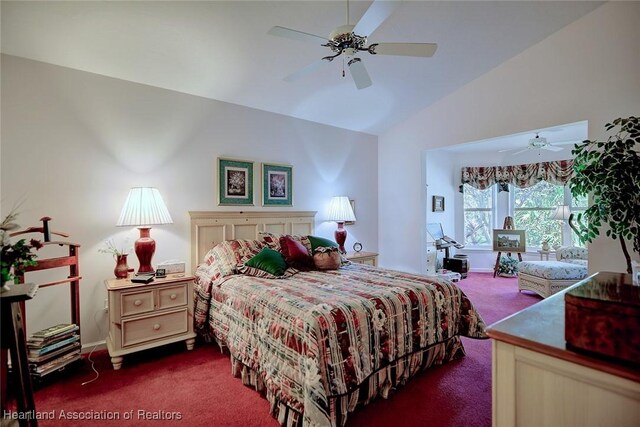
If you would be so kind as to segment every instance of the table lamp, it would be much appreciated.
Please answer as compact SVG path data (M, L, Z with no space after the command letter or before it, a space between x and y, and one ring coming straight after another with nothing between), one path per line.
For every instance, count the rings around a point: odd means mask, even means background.
M569 206L565 205L561 205L556 207L552 217L555 220L568 221L571 214L571 211Z
M337 196L332 198L329 207L329 211L327 220L337 222L338 226L337 230L335 232L335 239L339 246L340 252L344 254L346 251L344 246L347 236L347 232L344 228L344 223L347 221L355 221L356 219L348 197L344 196Z
M563 222L568 222L572 229L573 227L572 223L571 225L572 213L569 206L565 205L560 205L556 207L551 219L557 220ZM563 231L562 242L564 243L565 239ZM564 225L562 228L564 229Z
M134 245L134 249L139 261L139 266L138 273L154 273L151 261L155 251L156 243L150 236L151 225L160 225L173 223L172 219L162 198L159 192L156 188L146 187L135 187L130 190L116 226L135 226L139 228L140 232L140 236Z

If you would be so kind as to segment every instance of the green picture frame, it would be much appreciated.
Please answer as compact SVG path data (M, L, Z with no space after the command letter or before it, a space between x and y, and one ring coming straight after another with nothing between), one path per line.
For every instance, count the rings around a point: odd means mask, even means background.
M279 164L262 163L262 206L293 206L293 166L289 165Z
M253 187L254 175L254 162L234 159L222 158L217 158L218 170L218 204L221 206L228 206L239 205L250 206L254 205L254 191Z

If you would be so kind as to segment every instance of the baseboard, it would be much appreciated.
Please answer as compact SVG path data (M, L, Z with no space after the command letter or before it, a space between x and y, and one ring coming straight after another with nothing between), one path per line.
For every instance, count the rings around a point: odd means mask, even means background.
M472 268L471 267L470 272L485 273L493 273L494 269L492 268Z
M107 349L106 344L106 340L96 342L83 344L81 350L81 354L86 354L92 351L101 350Z

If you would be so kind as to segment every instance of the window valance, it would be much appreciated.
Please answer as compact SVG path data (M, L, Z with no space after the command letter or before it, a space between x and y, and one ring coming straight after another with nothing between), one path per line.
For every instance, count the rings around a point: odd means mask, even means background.
M506 166L480 167L463 167L461 177L462 184L468 184L475 188L482 190L490 187L495 184L502 186L509 184L522 188L530 187L541 181L545 181L553 184L562 185L566 185L573 175L573 160L559 160L561 161L546 162Z

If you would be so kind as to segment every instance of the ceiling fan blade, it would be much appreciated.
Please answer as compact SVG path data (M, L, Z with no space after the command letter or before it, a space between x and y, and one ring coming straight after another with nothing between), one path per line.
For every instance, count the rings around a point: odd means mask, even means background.
M502 149L497 151L498 153L507 152L517 150L520 148L511 148L509 149Z
M358 58L353 58L348 64L351 75L354 81L356 86L359 90L371 86L372 82L368 73L362 61Z
M376 0L371 5L355 26L353 30L353 33L361 35L368 36L372 34L399 6L400 2L396 0L392 1L382 1Z
M542 146L541 148L546 150L553 151L558 152L556 151L561 151L565 148L555 146L553 145L544 145L546 146Z
M437 44L433 43L381 43L373 45L372 54L404 56L425 57L430 57L434 55L437 49Z
M277 36L310 43L317 44L321 45L327 43L327 39L323 37L287 28L278 26L273 26L267 33L271 35Z
M514 153L511 154L516 155L527 151L531 149L530 148L526 148L524 149L523 149Z
M568 140L564 141L555 141L551 144L555 145L559 145L578 144L584 141L581 140Z
M321 68L324 64L328 64L330 61L321 59L308 65L285 77L283 80L289 82L293 82L298 80L305 76L314 72Z

